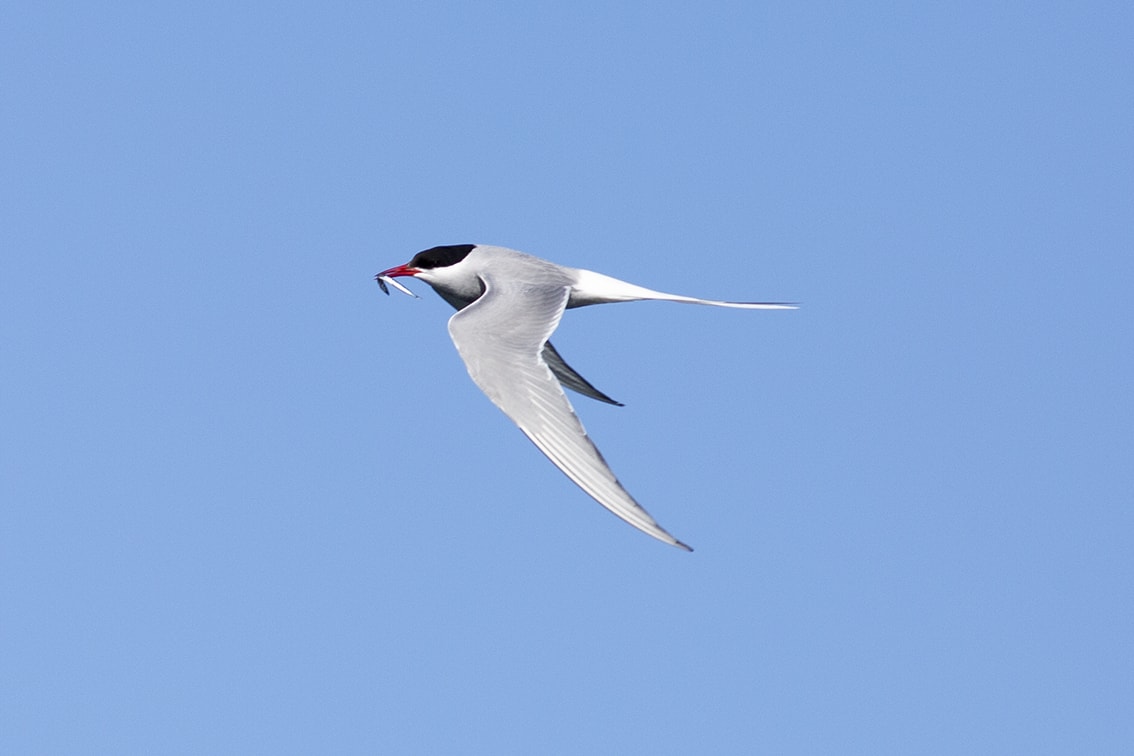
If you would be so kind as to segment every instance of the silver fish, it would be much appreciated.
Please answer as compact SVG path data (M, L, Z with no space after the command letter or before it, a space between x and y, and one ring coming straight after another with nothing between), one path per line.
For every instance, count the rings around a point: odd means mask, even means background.
M415 298L421 298L413 292L393 278L386 276L378 275L374 278L385 295L389 295L389 290L386 285L388 284L405 294Z

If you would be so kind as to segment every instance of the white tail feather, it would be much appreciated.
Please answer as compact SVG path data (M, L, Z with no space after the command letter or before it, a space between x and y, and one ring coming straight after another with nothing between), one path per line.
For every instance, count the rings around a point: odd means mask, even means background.
M595 304L631 301L650 300L666 301L743 309L786 310L797 309L796 305L788 303L736 302L703 299L655 291L591 271L578 269L578 281L572 291L568 307L577 307Z

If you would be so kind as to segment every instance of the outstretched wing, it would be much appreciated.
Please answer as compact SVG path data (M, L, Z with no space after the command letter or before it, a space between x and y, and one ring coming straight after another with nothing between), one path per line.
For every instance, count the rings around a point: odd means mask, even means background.
M617 406L624 405L601 392L566 363L549 341L544 346L543 357L556 377L565 387L591 398ZM476 299L466 299L442 290L436 290L439 296L458 311L463 309L472 303ZM379 278L379 285L385 287L383 281Z
M471 304L459 310L449 321L449 332L474 382L525 434L566 475L603 506L622 519L659 540L688 550L692 550L663 529L624 489L586 433L544 356L547 340L558 324L569 298L569 287L496 282L482 276L485 292Z

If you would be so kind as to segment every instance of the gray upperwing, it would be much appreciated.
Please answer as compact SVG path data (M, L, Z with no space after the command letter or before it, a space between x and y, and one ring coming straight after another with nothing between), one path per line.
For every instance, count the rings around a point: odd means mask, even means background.
M558 324L570 294L567 286L518 286L484 279L487 288L481 297L449 318L449 333L474 382L562 472L611 513L653 537L686 550L692 550L663 529L622 486L584 430L560 384L544 360L542 347ZM518 308L522 309L523 317L517 317Z
M624 404L613 399L600 391L568 365L549 341L545 345L542 355L555 376L563 386L587 397L617 406L624 406ZM476 300L466 300L442 291L437 291L438 295L455 309L460 311Z
M559 354L549 340L545 343L542 355L555 376L563 386L585 396L617 406L625 406L620 402L614 400L600 391L568 365Z

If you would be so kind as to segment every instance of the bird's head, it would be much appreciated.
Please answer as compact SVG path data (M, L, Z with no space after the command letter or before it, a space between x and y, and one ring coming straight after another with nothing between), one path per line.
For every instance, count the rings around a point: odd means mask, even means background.
M477 245L469 244L439 246L421 251L414 256L409 263L393 267L377 274L376 279L385 290L384 282L389 282L402 288L391 280L399 277L415 277L435 287L441 286L447 289L464 289L464 279L473 277L460 265Z

